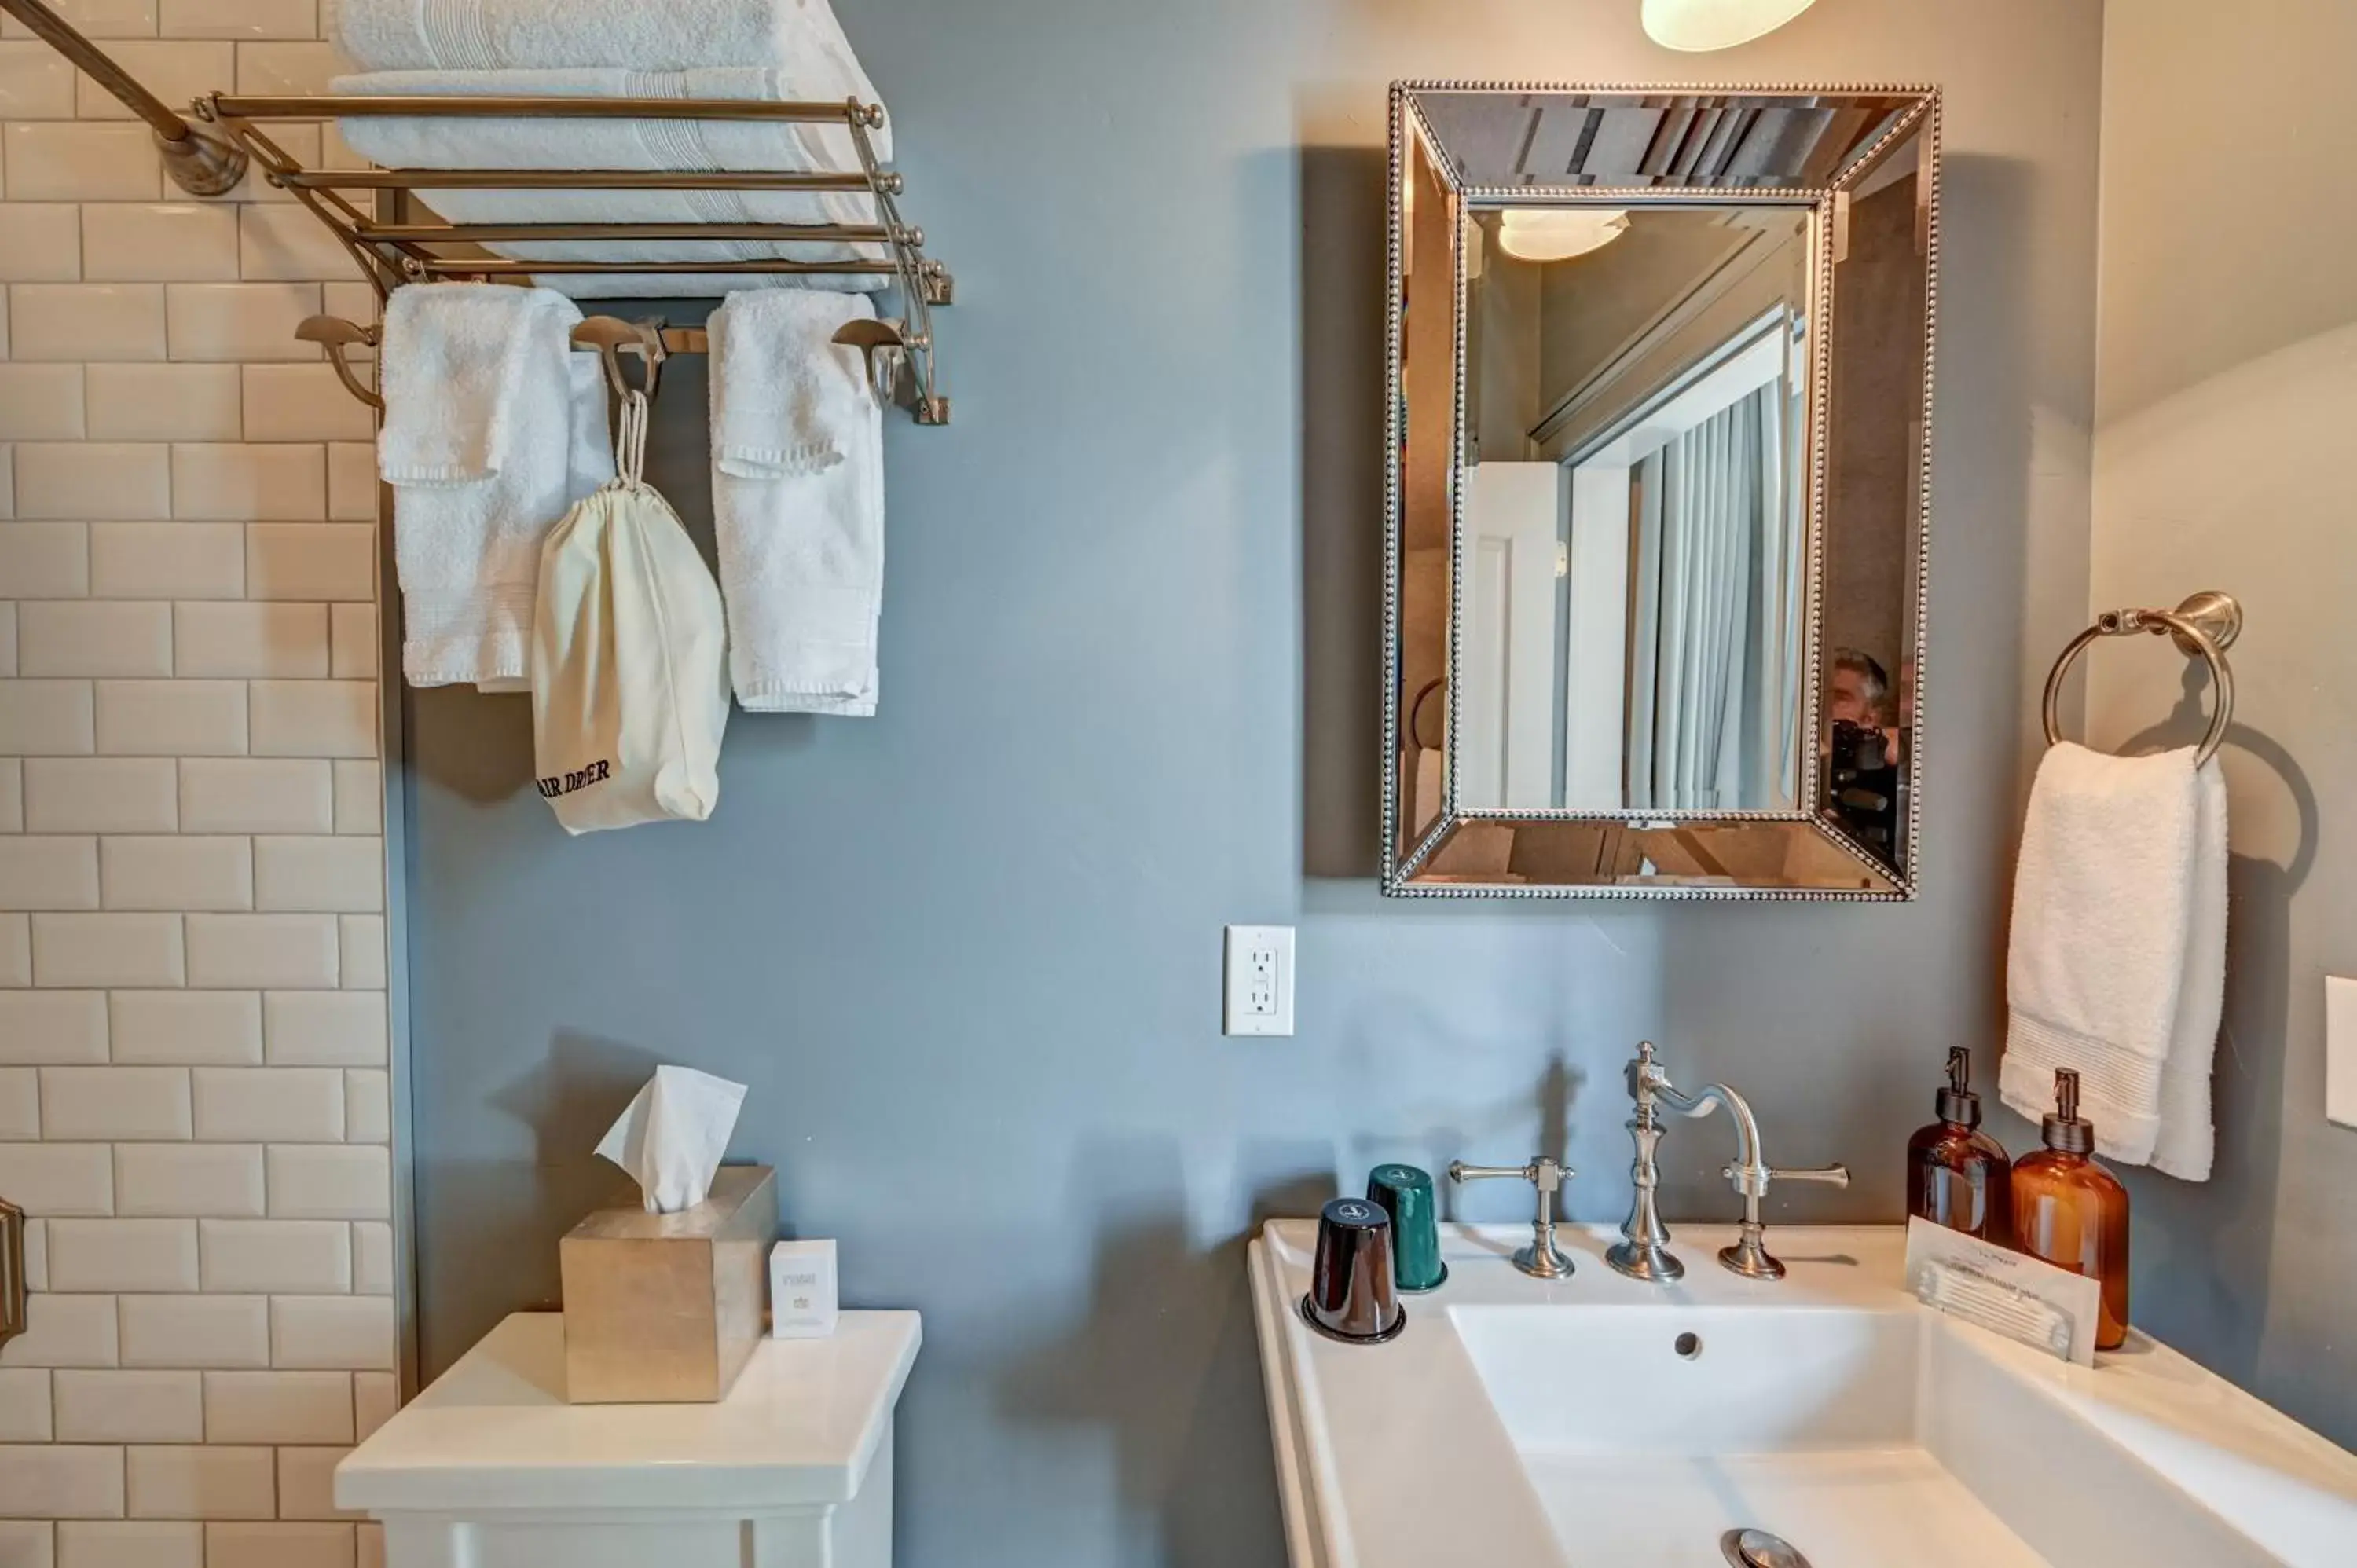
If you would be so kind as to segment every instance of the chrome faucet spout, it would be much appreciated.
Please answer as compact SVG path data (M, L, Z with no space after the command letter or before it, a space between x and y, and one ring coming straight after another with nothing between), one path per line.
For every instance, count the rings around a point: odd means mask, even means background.
M1626 1070L1635 1112L1627 1125L1636 1144L1631 1212L1622 1227L1622 1240L1606 1252L1607 1262L1620 1273L1640 1280L1665 1283L1683 1277L1683 1263L1666 1248L1671 1235L1659 1215L1657 1148L1663 1133L1658 1111L1662 1107L1686 1118L1700 1118L1723 1108L1736 1126L1737 1156L1722 1173L1745 1203L1738 1241L1718 1251L1720 1264L1747 1278L1771 1280L1782 1277L1786 1268L1766 1250L1760 1204L1771 1181L1780 1178L1847 1187L1850 1176L1846 1166L1778 1170L1765 1163L1757 1117L1743 1096L1725 1083L1711 1083L1690 1094L1677 1090L1654 1058L1654 1046L1645 1041Z
M1757 1117L1743 1096L1725 1083L1710 1083L1689 1097L1669 1087L1665 1078L1657 1092L1663 1103L1684 1116L1698 1119L1708 1115L1715 1109L1724 1109L1735 1125L1738 1147L1736 1161L1724 1173L1739 1194L1752 1195L1755 1188L1763 1192L1769 1175L1760 1154L1761 1143Z

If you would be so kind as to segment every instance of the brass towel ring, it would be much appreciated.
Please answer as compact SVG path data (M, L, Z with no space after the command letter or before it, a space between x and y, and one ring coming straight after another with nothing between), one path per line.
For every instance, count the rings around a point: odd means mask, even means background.
M2066 647L2047 678L2043 700L2044 730L2050 746L2062 742L2058 711L2062 682L2073 660L2098 638L2137 634L2169 635L2187 658L2201 658L2209 667L2215 690L2213 717L2194 758L2197 768L2210 761L2219 750L2233 721L2234 685L2232 669L2222 653L2238 637L2244 620L2240 605L2232 596L2213 590L2192 594L2172 611L2147 608L2131 608L2104 612Z

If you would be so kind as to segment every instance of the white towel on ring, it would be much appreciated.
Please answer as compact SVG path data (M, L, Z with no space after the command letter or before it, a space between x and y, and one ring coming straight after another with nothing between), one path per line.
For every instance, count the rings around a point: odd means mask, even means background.
M863 295L786 290L733 293L709 320L716 535L728 622L731 678L746 710L865 716L876 712L884 524L880 407L867 389L862 353L832 339L844 324L874 316L872 304Z
M473 682L495 690L525 679L542 539L573 503L612 475L602 382L595 357L571 353L569 333L582 314L570 300L549 291L470 284L429 284L396 290L386 309L380 368L386 418L378 446L380 473L394 489L396 567L404 597L404 671L414 686Z
M2222 1004L2226 940L2227 837L2224 788L2215 761L2196 771L2190 747L2144 757L2115 757L2065 742L2049 750L2034 783L2017 872L2007 966L2008 1030L2000 1083L2006 1103L2034 1121L2050 1108L2054 1069L2074 1068L2081 1075L2083 1113L2095 1125L2098 1151L2125 1164L2147 1164L2188 1180L2206 1180L2212 1160L2211 1075Z

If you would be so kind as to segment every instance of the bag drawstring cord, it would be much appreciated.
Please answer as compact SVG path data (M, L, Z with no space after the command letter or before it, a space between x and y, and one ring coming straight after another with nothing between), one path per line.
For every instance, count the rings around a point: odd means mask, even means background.
M644 462L651 414L651 404L644 392L630 388L620 399L615 450L617 475L613 487L632 490L644 489Z

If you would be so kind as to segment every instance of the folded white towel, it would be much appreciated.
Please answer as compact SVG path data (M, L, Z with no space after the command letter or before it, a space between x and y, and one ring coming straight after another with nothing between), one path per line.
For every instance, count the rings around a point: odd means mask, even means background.
M845 91L869 102L878 100L826 0L333 0L328 15L328 36L363 71L547 69L630 62L640 70L682 70L699 67L823 63L855 84Z
M2054 1069L2072 1067L2081 1073L2083 1114L2094 1123L2099 1152L2126 1164L2156 1163L2156 1146L2168 1144L2169 1173L2203 1180L2208 1169L2210 1066L2217 1032L2225 959L2225 800L2214 764L2196 774L2191 748L2143 757L2116 757L2067 743L2049 750L2033 787L2018 867L2007 965L2008 1033L2000 1084L2005 1102L2033 1121L2050 1109Z
M868 413L870 399L859 378L860 352L833 342L834 336L852 318L872 317L872 307L813 295L775 292L730 300L717 314L711 328L711 450L717 471L740 478L770 479L815 474L844 461L856 423Z
M732 682L747 710L872 715L877 703L877 641L883 566L883 481L880 408L868 391L861 352L832 341L845 323L873 316L873 306L862 295L786 290L732 294L709 320L716 533L728 621Z
M370 115L339 119L338 130L353 151L377 164L398 167L688 169L856 172L861 168L850 131L839 122L552 119ZM837 102L861 95L866 79L851 77L822 59L772 66L737 66L661 71L619 68L472 70L390 70L335 77L329 90L338 95L451 97L619 97L764 102ZM877 158L889 162L892 146L889 123L866 132Z
M812 123L366 116L338 122L347 144L371 162L397 167L581 168L857 172L861 166L848 130L840 124ZM873 198L861 191L425 189L419 198L451 222L640 222L872 224L879 220ZM338 77L330 86L337 93L397 96L562 96L838 101L866 86L822 59L783 68L711 68L658 72L607 68L514 70L388 71ZM541 261L886 261L890 252L881 244L732 241L496 242L486 248L503 257ZM701 295L785 283L838 290L876 290L892 282L883 274L817 274L783 279L775 274L550 274L537 281L574 296ZM891 156L888 126L869 132L879 161Z
M397 289L386 308L381 371L386 421L379 443L379 471L394 489L396 566L404 600L404 671L414 686L472 682L497 689L525 679L541 542L550 526L614 471L606 441L604 392L596 359L570 352L569 332L582 314L569 300L550 291L446 283Z

